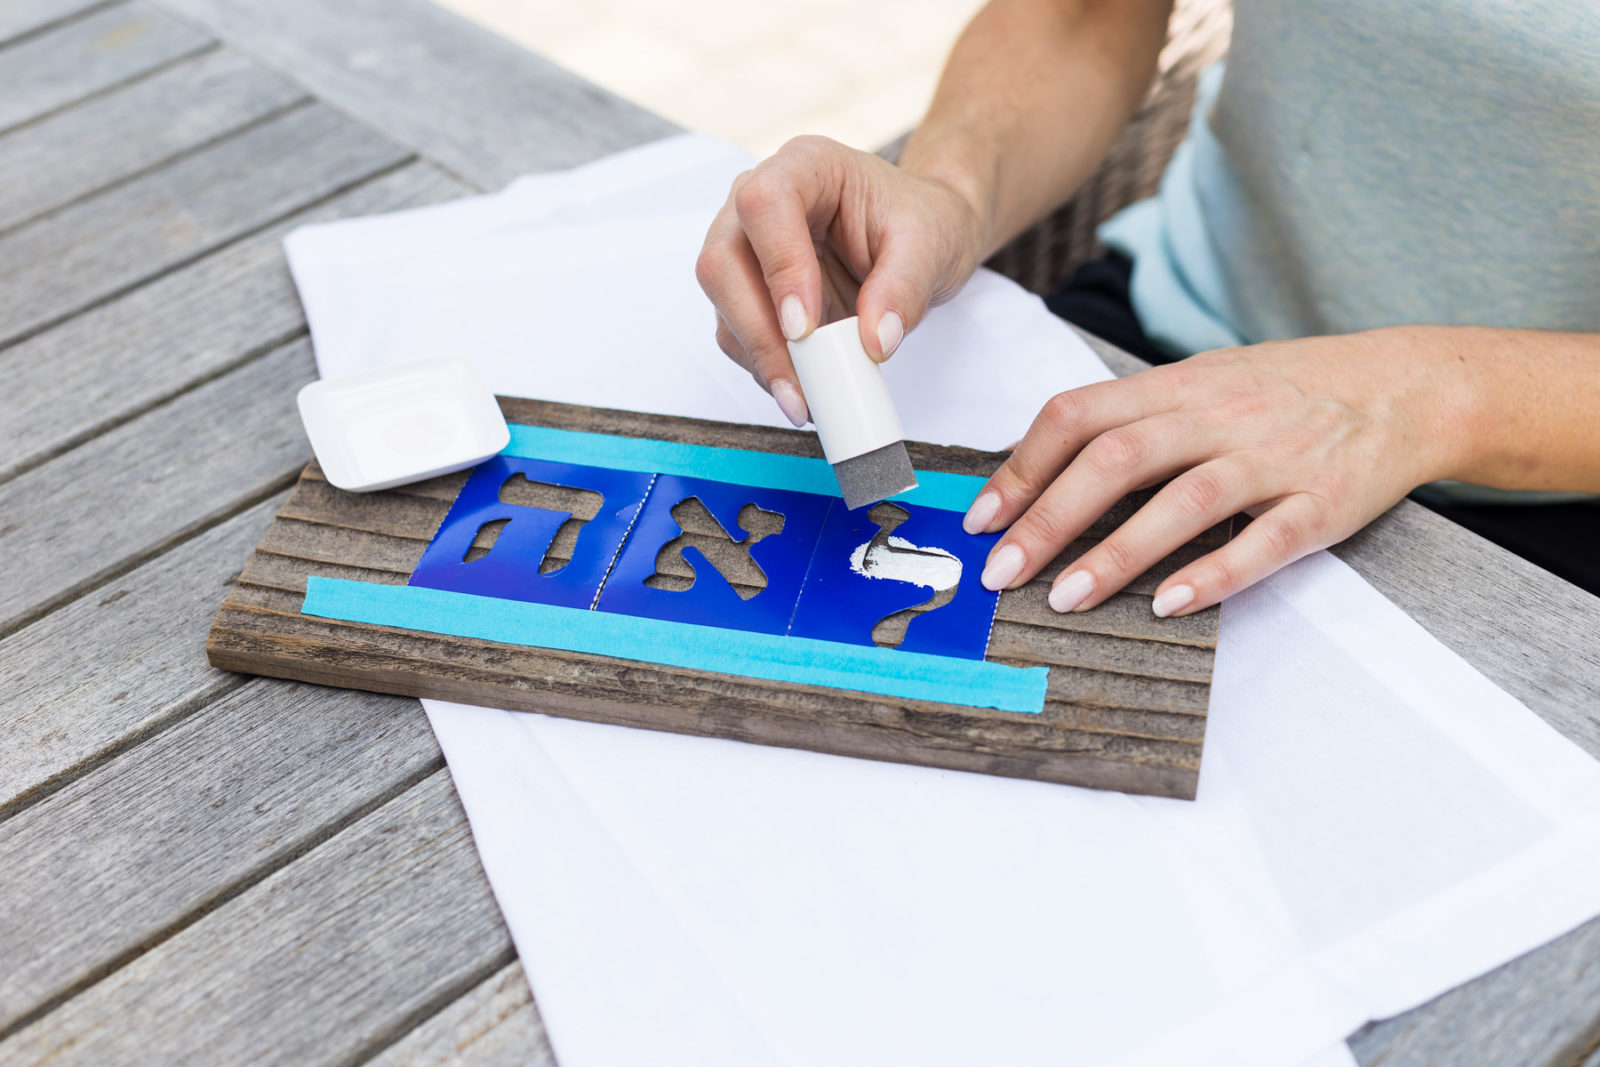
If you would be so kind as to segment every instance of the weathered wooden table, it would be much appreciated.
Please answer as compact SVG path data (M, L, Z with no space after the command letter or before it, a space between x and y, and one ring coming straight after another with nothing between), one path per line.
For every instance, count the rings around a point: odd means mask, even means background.
M437 747L416 702L224 674L208 668L202 648L211 615L308 454L293 394L314 375L304 321L278 246L284 232L305 221L402 208L496 187L518 174L570 165L668 133L668 124L418 0L5 0L0 6L0 593L0 1063L393 1063L553 1061ZM1600 602L1406 503L1337 552L1452 647L1591 751L1600 752ZM1364 1064L1600 1065L1600 920L1405 1017L1367 1028L1351 1041Z

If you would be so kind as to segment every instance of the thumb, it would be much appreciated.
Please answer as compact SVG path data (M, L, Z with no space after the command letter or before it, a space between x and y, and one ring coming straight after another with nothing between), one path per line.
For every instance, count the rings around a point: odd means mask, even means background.
M945 267L918 240L902 237L886 241L879 256L861 286L856 304L861 341L870 356L879 363L887 360L899 346L902 340L924 317Z

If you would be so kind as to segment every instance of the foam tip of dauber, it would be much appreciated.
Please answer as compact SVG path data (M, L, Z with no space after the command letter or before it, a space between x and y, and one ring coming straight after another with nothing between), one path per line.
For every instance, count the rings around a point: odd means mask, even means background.
M900 494L917 487L917 481L904 441L897 441L882 447L834 464L833 467L848 509L854 510Z

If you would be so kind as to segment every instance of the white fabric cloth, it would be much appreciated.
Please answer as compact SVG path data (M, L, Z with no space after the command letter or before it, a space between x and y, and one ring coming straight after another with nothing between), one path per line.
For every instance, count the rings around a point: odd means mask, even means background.
M1248 1064L1330 1066L1352 1062L1341 1039L1365 1021L1408 1009L1600 914L1600 766L1454 655L1336 559L1320 552L1225 604L1199 800L1163 800L426 702L557 1053L565 1067L625 1064ZM707 138L682 137L453 205L298 230L287 243L325 376L452 350L472 355L499 392L779 425L773 404L718 354L690 269L708 218L747 159ZM1018 437L1048 393L1107 375L1100 362L1031 295L983 274L912 336L889 366L908 434L993 448Z

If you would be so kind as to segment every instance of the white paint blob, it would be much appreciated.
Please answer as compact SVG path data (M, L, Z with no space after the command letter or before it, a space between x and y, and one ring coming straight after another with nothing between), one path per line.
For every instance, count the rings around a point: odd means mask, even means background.
M867 577L907 582L927 587L939 593L959 585L962 567L961 561L949 552L937 548L916 546L906 539L890 535L886 544L867 542L857 547L851 554L851 566L854 571Z

